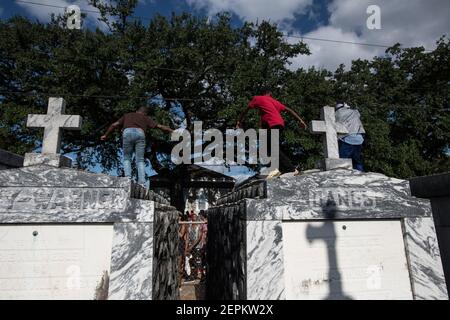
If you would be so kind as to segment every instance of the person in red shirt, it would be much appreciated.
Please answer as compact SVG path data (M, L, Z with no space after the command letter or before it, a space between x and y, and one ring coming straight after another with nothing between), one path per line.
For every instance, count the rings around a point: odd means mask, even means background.
M307 125L303 119L294 111L273 98L271 91L267 89L263 89L260 94L262 95L254 96L249 103L247 108L243 110L236 124L236 128L242 128L242 121L250 109L258 109L260 114L260 126L264 129L269 129L268 142L270 151L270 140L271 142L270 134L272 129L277 129L281 132L285 127L285 123L283 118L281 112L285 111L296 119L300 124L303 129L307 129ZM280 150L279 155L279 169L280 173L293 172L297 169L295 167L285 153Z

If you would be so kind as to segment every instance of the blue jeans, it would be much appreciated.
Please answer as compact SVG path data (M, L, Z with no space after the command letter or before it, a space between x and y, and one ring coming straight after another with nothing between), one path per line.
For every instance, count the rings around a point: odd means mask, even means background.
M123 141L124 163L124 169L126 177L131 177L132 170L131 167L131 163L133 152L135 152L136 163L137 167L138 177L138 183L145 184L145 162L144 157L146 141L145 138L145 134L143 130L138 128L126 128L123 132Z
M353 167L355 169L359 171L363 172L364 170L361 153L362 153L362 145L352 145L347 143L340 140L339 141L339 154L340 158L347 158L352 159Z

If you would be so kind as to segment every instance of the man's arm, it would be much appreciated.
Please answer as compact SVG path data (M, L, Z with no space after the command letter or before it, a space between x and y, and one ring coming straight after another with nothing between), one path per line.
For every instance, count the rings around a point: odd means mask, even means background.
M304 129L307 129L308 127L304 120L293 110L287 107L285 107L285 110L298 121L299 121Z
M156 128L164 132L168 133L172 133L174 130L167 126L159 124L157 124L155 128Z
M121 128L122 124L118 121L110 125L105 134L101 136L101 140L103 141L107 140L107 139L112 132L116 130Z

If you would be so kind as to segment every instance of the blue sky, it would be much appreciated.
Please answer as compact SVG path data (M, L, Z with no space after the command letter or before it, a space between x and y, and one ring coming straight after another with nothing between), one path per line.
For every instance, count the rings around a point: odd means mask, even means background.
M448 35L450 28L450 0L377 0L376 4L380 11L380 29L368 29L366 20L371 16L367 12L369 6L375 3L371 0L206 0L140 0L135 15L150 18L157 13L168 16L172 13L190 12L196 15L213 17L216 13L226 11L232 13L234 25L239 25L246 21L255 21L268 20L278 24L280 30L290 35L342 41L386 45L392 45L398 42L405 46L423 46L427 49L433 49L437 40L443 35ZM349 66L352 60L358 58L370 59L384 53L385 48L344 43L337 43L305 39L312 53L309 57L302 56L292 59L292 69L311 66L334 69L341 63ZM16 14L24 15L47 22L51 12L61 13L62 9L15 2L18 0L3 0L0 4L0 18L4 19ZM85 10L94 10L88 4L87 0L27 0L33 2L64 7L75 3ZM86 24L89 28L97 23L95 13L88 13ZM286 38L291 42L298 42L299 38Z
M209 16L210 14L207 6L199 6L195 4L198 1L170 0L140 0L135 15L150 18L156 14L160 14L166 16L170 16L172 12L180 13L185 12L191 12L199 16ZM314 12L314 16L307 12L303 13L297 13L293 25L296 29L304 32L308 32L315 29L318 25L327 21L329 17L327 5L331 0L316 1L311 5ZM41 8L35 4L20 3L13 0L6 0L0 6L3 10L2 18L8 18L16 14L24 15L30 18L37 18L44 22L43 16L47 13L53 12L58 13L64 11L61 9L41 6ZM67 0L63 1L55 0L29 0L29 2L60 6L64 6L72 3L80 5L80 7L88 8L88 6L83 6L88 0ZM233 23L237 26L242 24L243 20L237 13L231 11L233 19ZM96 14L89 14L94 16Z

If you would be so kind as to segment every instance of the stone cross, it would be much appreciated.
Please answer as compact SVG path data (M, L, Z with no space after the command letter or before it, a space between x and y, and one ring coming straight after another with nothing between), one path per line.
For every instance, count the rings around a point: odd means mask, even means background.
M80 130L82 121L82 117L75 115L65 115L65 102L63 98L49 97L48 110L46 115L34 114L28 115L27 123L27 127L34 128L44 128L44 134L42 146L42 154L60 154L62 129L73 130Z
M310 125L312 133L319 134L324 134L324 145L325 165L325 169L328 170L339 167L342 167L352 169L352 164L351 159L340 159L339 156L338 134L345 134L349 132L344 125L336 121L335 114L335 108L328 106L322 107L321 121L312 121Z

